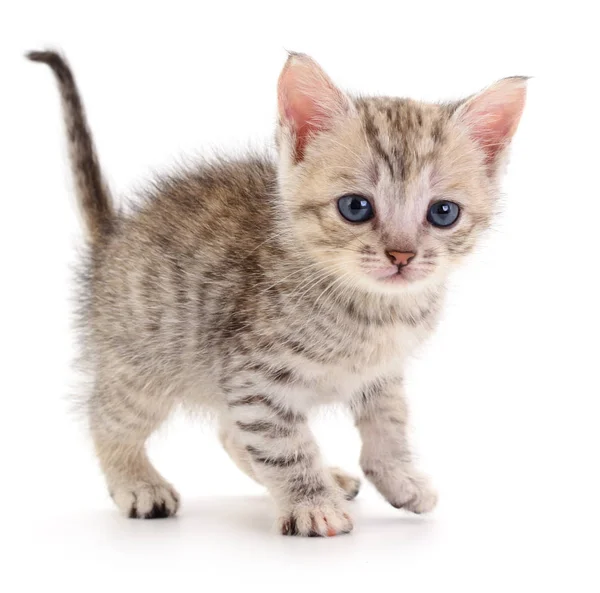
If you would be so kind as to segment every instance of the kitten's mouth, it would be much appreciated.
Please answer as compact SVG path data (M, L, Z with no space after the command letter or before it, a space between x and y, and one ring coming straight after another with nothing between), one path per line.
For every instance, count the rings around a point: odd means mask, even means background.
M423 274L407 267L400 267L395 266L391 267L383 268L369 271L369 275L381 282L387 284L393 284L397 285L406 284L415 280L422 278Z
M401 268L399 268L394 272L379 279L383 282L387 284L404 284L410 282L409 273Z

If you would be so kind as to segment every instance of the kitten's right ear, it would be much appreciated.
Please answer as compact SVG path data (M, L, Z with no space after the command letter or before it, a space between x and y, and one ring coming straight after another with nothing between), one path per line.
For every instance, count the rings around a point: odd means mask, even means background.
M336 87L320 66L306 54L291 53L279 78L278 85L278 106L280 123L289 133L295 162L303 160L306 145L313 136L330 128L333 122L350 111L353 105L348 97Z

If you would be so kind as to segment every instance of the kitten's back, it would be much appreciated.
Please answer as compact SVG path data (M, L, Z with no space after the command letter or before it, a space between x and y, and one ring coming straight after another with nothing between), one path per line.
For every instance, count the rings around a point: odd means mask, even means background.
M251 278L254 285L260 282L258 276L269 263L260 260L270 257L269 246L275 212L273 196L277 177L274 166L267 156L257 156L245 160L217 161L160 179L132 212L119 216L110 235L88 264L88 280L82 288L87 306L83 308L81 325L91 327L88 343L91 359L99 356L112 358L111 364L129 364L144 375L156 377L161 366L166 378L181 370L204 350L212 319L226 318L228 305L235 302L237 293L245 289L239 279Z

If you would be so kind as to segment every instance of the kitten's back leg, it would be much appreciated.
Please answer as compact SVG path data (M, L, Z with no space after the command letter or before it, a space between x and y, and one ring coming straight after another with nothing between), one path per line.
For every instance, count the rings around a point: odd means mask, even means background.
M119 387L112 380L109 384L97 385L89 403L89 420L96 452L106 479L110 494L122 513L131 518L161 518L175 515L179 506L179 496L172 486L161 476L148 459L145 444L147 439L169 414L172 404L162 394L149 394L141 390Z

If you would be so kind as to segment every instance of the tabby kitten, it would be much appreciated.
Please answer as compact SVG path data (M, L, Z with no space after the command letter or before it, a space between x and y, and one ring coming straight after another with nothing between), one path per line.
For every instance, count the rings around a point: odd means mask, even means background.
M324 467L307 419L315 406L340 402L351 409L363 442L360 463L365 475L392 505L418 514L434 509L437 497L427 478L414 467L406 437L407 409L402 373L408 356L432 331L439 315L448 274L473 248L479 235L488 227L497 201L502 163L524 107L526 82L522 77L506 78L466 100L441 105L387 97L352 97L341 91L309 56L291 53L278 80L277 156L204 163L154 184L145 202L131 215L117 212L102 177L74 79L64 59L54 52L31 52L29 59L50 65L60 84L77 191L89 234L89 257L85 269L80 318L85 360L94 383L86 408L97 455L116 506L129 517L158 518L176 514L180 496L149 462L144 442L178 404L209 407L219 417L221 442L239 467L267 488L277 504L279 529L283 534L333 536L353 529L345 502L358 494L359 481L337 469Z

